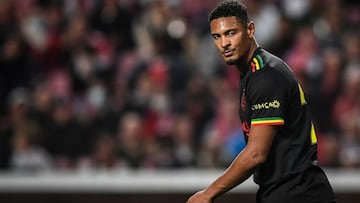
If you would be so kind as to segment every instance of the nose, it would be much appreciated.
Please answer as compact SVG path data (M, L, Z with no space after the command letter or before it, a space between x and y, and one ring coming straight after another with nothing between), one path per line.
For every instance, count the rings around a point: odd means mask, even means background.
M228 40L224 35L221 39L221 46L224 48L228 47L230 44L230 40Z

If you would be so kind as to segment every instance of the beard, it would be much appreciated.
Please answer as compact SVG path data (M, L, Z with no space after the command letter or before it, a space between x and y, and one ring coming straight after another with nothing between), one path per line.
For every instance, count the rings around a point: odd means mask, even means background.
M244 61L240 58L236 58L238 59L231 59L225 60L225 63L228 65L238 65L242 64L242 61Z
M227 60L224 62L228 65L236 65L237 60L229 59L231 60Z
M224 62L228 65L234 65L240 68L248 66L248 63L246 55L247 55L246 52L240 52L237 50L235 50L232 56L228 57L226 57L223 55Z

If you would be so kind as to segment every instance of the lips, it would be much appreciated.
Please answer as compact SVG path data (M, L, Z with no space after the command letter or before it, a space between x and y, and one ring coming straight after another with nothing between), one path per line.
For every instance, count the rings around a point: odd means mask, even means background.
M223 54L225 57L229 57L233 55L234 52L229 50L227 50L223 52Z

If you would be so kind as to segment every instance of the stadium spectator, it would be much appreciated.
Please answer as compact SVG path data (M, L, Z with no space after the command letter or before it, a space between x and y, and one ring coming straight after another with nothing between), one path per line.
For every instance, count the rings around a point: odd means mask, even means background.
M154 0L148 1L104 0L67 0L63 1L25 0L1 0L0 5L0 169L10 171L10 159L16 151L13 141L18 133L30 128L31 143L45 150L54 166L51 170L77 168L85 157L91 157L108 139L98 138L102 132L120 135L125 132L118 131L119 121L126 120L130 111L141 121L134 122L141 131L141 139L130 138L135 145L144 150L133 154L137 161L128 160L127 167L144 168L203 167L202 152L206 145L201 144L208 140L209 128L221 132L225 138L218 145L218 150L232 154L241 146L240 134L234 135L227 131L238 132L236 125L224 126L217 106L227 95L237 98L239 82L235 73L229 70L218 55L209 33L207 14L218 0L182 0L178 1ZM359 130L357 78L360 60L360 28L359 5L357 1L320 1L257 0L248 2L250 14L256 21L264 31L258 30L257 37L265 47L289 63L308 94L319 135L319 157L326 167L358 167ZM223 167L225 159L213 159L212 166ZM116 154L118 160L127 162L123 152ZM230 109L236 109L236 104L225 104ZM116 147L124 148L118 138Z

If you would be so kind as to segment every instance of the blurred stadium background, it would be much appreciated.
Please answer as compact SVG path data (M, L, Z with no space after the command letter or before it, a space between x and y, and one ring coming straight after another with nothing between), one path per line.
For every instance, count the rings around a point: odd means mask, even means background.
M0 202L185 202L188 195L205 186L221 172L244 146L244 142L237 115L238 104L237 99L238 75L235 70L223 63L214 47L209 31L207 14L219 0L0 0ZM312 113L317 127L320 164L325 168L338 196L339 202L359 202L360 192L360 8L357 0L244 0L256 25L256 37L261 46L281 57L290 65L306 92ZM219 202L231 201L254 202L256 186L250 180L219 200Z

